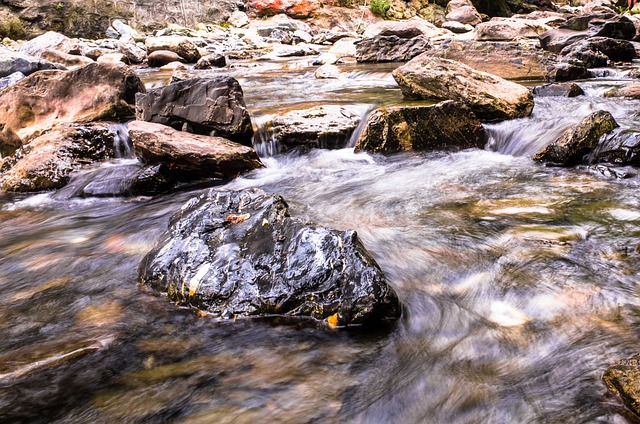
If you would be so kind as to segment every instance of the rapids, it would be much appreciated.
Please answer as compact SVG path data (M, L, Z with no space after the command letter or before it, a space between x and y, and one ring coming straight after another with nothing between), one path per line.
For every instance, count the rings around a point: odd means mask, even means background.
M399 322L375 332L330 329L307 322L276 322L264 320L217 321L178 307L137 283L137 264L167 226L170 215L201 190L194 186L153 198L72 198L72 188L114 180L114 169L131 169L131 159L100 166L92 178L81 172L66 192L31 195L0 194L0 365L0 422L55 422L308 423L397 423L626 422L620 402L608 393L600 377L608 365L639 352L640 300L637 286L640 263L640 177L610 179L583 167L564 169L540 166L529 159L535 150L594 110L609 109L624 129L640 128L639 101L601 98L599 93L620 82L605 79L579 83L589 95L573 99L537 98L533 117L486 126L491 136L486 149L447 153L408 153L386 156L353 153L353 148L273 155L273 149L260 150L266 167L223 185L230 189L257 187L283 195L289 202L292 215L330 227L357 230L402 300L404 311ZM343 80L316 80L299 59L232 70L240 81L255 124L264 122L270 114L290 108L327 103L351 105L363 115L379 105L404 102L386 66L348 69ZM164 82L164 74L144 75L150 85Z

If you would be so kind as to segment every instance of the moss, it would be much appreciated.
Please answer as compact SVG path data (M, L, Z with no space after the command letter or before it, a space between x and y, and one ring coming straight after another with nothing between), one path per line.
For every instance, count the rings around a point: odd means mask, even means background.
M7 37L14 40L20 39L24 39L26 36L26 31L24 26L22 22L18 17L12 17L7 19L0 22L0 38L4 38Z

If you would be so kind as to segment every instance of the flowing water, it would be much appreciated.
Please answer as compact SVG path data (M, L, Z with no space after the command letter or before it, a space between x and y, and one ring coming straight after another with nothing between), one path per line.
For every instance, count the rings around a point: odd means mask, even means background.
M137 283L137 264L167 226L169 216L200 190L192 188L153 198L76 197L58 194L0 195L0 421L9 422L352 423L540 423L626 422L620 402L606 391L600 377L607 366L640 351L640 300L637 285L640 262L640 177L606 178L585 168L570 169L546 168L529 159L535 150L589 113L600 108L611 111L623 128L640 128L637 101L603 99L597 95L616 81L582 83L589 96L575 99L540 98L531 118L487 125L491 137L487 149L447 153L406 153L388 156L353 154L353 148L264 156L265 168L228 183L224 188L258 187L284 195L294 216L339 229L356 229L403 302L403 316L397 323L375 331L333 330L308 322L277 322L261 320L216 321L179 307ZM340 81L315 81L310 70L292 61L291 70L277 71L271 63L256 69L236 69L256 123L279 110L327 102L351 105L364 114L378 105L403 102L385 67L366 72L354 68ZM79 174L76 187L90 184Z

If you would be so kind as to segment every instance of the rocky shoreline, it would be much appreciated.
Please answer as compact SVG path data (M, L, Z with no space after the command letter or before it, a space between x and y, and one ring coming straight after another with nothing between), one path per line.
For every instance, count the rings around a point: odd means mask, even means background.
M130 147L140 162L125 190L105 195L157 195L194 181L224 181L265 166L253 147L259 137L244 100L240 82L234 78L201 74L212 69L231 69L262 61L307 58L311 79L343 79L342 67L350 64L397 63L393 76L404 97L424 104L383 106L363 118L343 105L325 105L282 111L261 128L277 143L276 152L345 147L356 130L355 151L387 155L403 151L449 151L484 148L488 138L483 124L530 117L538 97L585 95L573 81L596 77L613 69L635 79L640 73L632 65L640 50L640 19L633 13L620 14L619 4L606 0L570 5L542 1L520 2L518 11L501 2L450 0L417 10L396 0L381 14L403 20L384 20L366 8L324 7L311 1L272 2L252 1L242 7L227 5L218 22L201 23L204 15L183 16L183 25L171 24L150 31L154 17L136 23L131 7L112 14L103 38L73 38L51 30L27 41L5 38L0 49L0 110L5 118L0 129L0 189L7 192L37 192L64 188L74 174L89 165L121 156L116 144L122 137L119 125L126 123ZM177 302L223 318L276 315L312 317L333 327L359 325L399 318L401 310L400 300L355 232L316 227L289 217L285 199L255 190L236 192L208 189L202 196L187 203L140 268L140 279ZM616 175L616 165L640 166L637 152L640 145L606 110L595 111L567 130L531 158L548 166L599 165ZM629 409L640 416L636 362L610 368L604 377L609 387L620 395ZM157 68L171 76L167 85L146 88L139 73ZM633 82L605 92L605 97L640 98L640 84ZM14 15L26 20L25 8ZM67 29L68 21L59 30L75 35ZM95 195L86 189L81 196Z

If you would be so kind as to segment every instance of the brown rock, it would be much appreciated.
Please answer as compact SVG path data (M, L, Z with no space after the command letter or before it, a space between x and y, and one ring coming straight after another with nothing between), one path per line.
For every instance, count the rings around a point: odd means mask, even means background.
M87 65L94 62L94 60L84 56L70 54L51 49L47 49L42 52L40 56L41 58L50 62L60 64L68 68L79 67Z
M465 103L480 119L495 120L511 119L530 116L534 105L533 98L529 90L518 84L503 79L488 73L477 71L459 62L432 57L428 52L413 59L406 64L394 70L392 75L400 86L402 93L409 98L441 100L455 100Z
M567 166L575 165L581 161L585 155L595 148L601 136L608 133L612 132L618 125L613 117L609 112L600 110L591 114L575 126L567 130L559 137L547 146L536 153L533 158L535 160L558 165Z
M0 92L0 114L5 117L0 134L0 151L3 155L10 154L18 147L35 135L58 124L74 122L87 122L103 119L114 119L132 115L135 92L144 92L144 86L134 71L123 65L101 64L93 63L73 71L43 71L35 73L16 84Z
M640 419L640 355L636 355L629 359L620 361L618 365L611 366L605 372L603 376L604 381L609 390L618 395L622 400L625 406L634 414L636 419Z
M294 18L307 18L309 17L322 7L318 0L250 0L246 3L250 15L257 16L270 16L280 14L282 13Z
M180 36L162 36L160 37L148 37L145 42L148 54L158 51L170 51L175 53L189 63L195 63L202 57L196 45L189 38Z
M621 87L616 87L609 90L603 95L606 97L627 97L636 99L640 99L640 83L634 83Z
M177 53L166 50L158 50L149 54L147 58L147 62L149 67L161 67L174 62L184 62L184 59L180 57Z
M504 18L494 18L490 21L486 22L477 25L475 29L476 33L476 39L480 41L511 41L518 37L533 38L538 38L539 35L551 29L549 26L532 20Z
M365 151L387 153L410 150L431 150L478 148L484 147L486 140L486 135L483 127L470 109L461 102L446 101L430 106L408 106L384 107L376 110L368 119L364 130L356 144L356 152Z
M180 179L185 179L207 177L227 178L263 166L256 153L252 148L238 144L223 138L200 135L177 131L170 127L154 123L139 121L134 121L129 124L129 131L131 142L136 153L146 164L169 164L173 171L180 174Z

